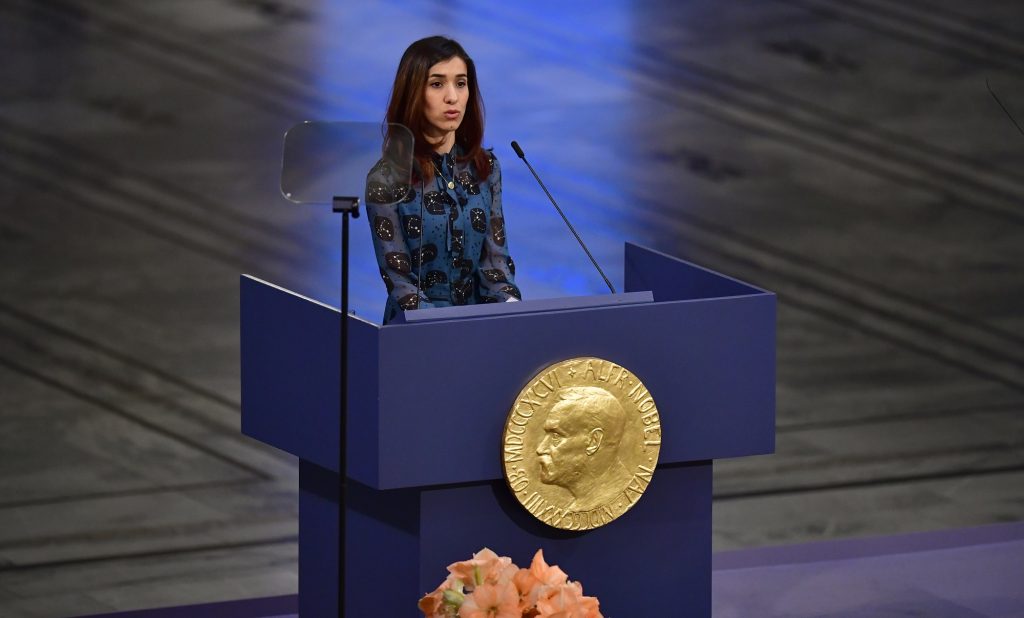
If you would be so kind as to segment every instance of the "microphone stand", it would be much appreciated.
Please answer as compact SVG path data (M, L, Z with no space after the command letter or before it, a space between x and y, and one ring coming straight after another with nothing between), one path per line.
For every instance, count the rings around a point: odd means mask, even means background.
M347 431L348 409L347 395L348 385L348 324L349 302L348 294L349 282L349 219L359 217L359 197L333 196L331 211L342 214L341 248L340 329L339 352L340 356L339 407L339 455L338 464L339 476L338 499L338 572L337 601L339 618L343 618L345 605L346 511L347 479Z
M544 183L526 158L522 149L516 141L512 141L511 145L518 157L522 159L557 211L604 280L612 294L616 294L616 290L587 247L566 216L556 202Z

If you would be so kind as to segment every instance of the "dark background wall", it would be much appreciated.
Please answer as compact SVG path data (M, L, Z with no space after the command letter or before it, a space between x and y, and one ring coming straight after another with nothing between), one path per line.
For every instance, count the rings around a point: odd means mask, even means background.
M987 90L987 81L1013 115L1024 120L1024 10L1019 2L825 1L813 0L562 3L374 2L247 0L56 1L2 0L0 12L0 615L59 616L107 610L291 593L296 583L296 463L239 435L237 277L243 271L336 304L338 222L322 209L289 205L277 192L282 133L305 118L380 121L395 66L407 43L442 32L458 38L477 61L488 112L488 142L504 165L505 209L520 282L528 298L602 292L602 284L507 144L518 139L614 279L620 278L623 240L650 245L779 292L778 454L716 464L714 544L717 550L1020 520L1024 514L1024 277L1024 138ZM361 218L353 262L354 308L377 320L384 299Z

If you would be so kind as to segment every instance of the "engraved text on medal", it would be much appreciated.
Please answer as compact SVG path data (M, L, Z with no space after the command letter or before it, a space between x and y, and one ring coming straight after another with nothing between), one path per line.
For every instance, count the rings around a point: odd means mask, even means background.
M606 360L588 357L571 359L548 366L521 391L509 414L502 438L502 458L506 481L518 501L536 518L553 527L570 530L588 530L608 524L629 510L644 494L655 473L661 443L662 425L654 399L639 379L625 368Z

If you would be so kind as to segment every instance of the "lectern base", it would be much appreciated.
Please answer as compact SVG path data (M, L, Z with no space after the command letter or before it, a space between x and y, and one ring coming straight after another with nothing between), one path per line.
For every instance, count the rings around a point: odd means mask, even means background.
M536 550L542 548L549 563L556 564L584 585L585 594L599 597L603 614L613 616L676 616L683 607L687 617L710 617L711 597L711 463L698 463L660 467L643 498L627 514L607 526L581 534L550 528L533 518L513 498L503 481L416 489L378 491L350 481L346 567L346 616L420 617L415 605L420 596L433 590L448 575L444 568L486 546L525 567ZM337 555L337 474L313 464L300 462L300 613L304 616L336 616Z

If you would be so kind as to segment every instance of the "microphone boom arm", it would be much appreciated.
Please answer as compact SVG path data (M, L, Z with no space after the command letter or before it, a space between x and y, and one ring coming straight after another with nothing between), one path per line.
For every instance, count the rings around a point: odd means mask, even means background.
M524 153L516 141L512 141L511 146L516 153L524 162L555 208L599 273L608 287L612 294L616 294L616 290L578 234L532 166L526 158Z

